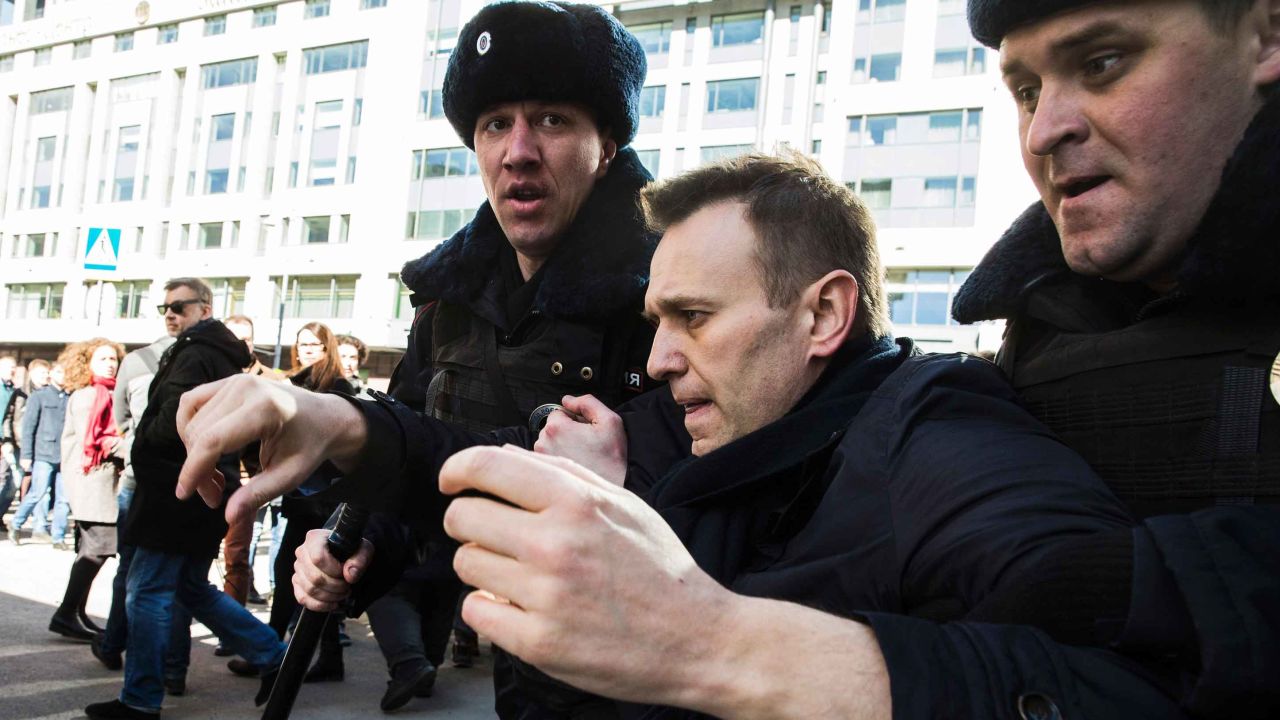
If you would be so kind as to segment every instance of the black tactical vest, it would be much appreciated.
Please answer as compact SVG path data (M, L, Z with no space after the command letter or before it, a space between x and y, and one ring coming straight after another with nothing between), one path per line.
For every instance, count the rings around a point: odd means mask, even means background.
M625 321L612 328L553 319L535 310L518 344L506 345L495 326L465 307L441 301L435 307L432 330L433 344L432 365L435 371L426 391L425 409L433 417L473 432L485 432L502 427L526 424L533 409L545 403L559 403L564 395L592 394L612 408L627 398L632 390L639 392L647 382L643 377L628 377L644 370L627 366L626 356L633 339L641 340L632 328L638 323Z
M1023 317L1011 324L1000 363L1030 411L1084 458L1139 518L1225 504L1274 503L1280 501L1280 406L1267 387L1270 368L1280 352L1280 306L1245 310L1202 310L1189 303L1168 312L1108 332L1044 332L1035 319ZM1038 335L1032 351L1026 338Z

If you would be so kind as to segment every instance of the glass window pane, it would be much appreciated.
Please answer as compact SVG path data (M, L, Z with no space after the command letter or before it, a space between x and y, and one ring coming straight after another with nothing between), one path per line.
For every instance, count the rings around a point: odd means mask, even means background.
M956 199L956 178L952 177L945 178L925 178L924 207L954 207Z
M233 138L235 121L235 113L223 114L212 116L212 123L213 141L218 141L229 140Z
M915 324L922 325L947 325L947 293L935 293L923 292L916 295L917 300L916 305Z
M896 324L907 325L913 323L913 313L914 293L889 293L890 315L890 320Z
M669 49L671 22L660 22L634 26L629 29L639 42L645 53L650 54L658 54L667 53Z
M862 189L859 194L865 204L872 209L883 209L891 206L892 188L892 179L863 179L862 184Z
M960 140L961 124L961 113L957 112L933 113L929 115L929 121L928 142L954 142Z
M870 60L870 69L869 76L872 81L881 82L887 82L898 81L901 63L901 53L873 55Z
M897 116L874 116L868 118L867 123L868 132L866 137L869 145L893 145L896 139Z

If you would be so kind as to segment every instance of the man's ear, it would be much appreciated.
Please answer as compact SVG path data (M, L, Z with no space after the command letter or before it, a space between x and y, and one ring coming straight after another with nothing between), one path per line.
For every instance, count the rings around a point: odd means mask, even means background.
M1261 12L1255 15L1254 24L1259 35L1260 47L1254 74L1255 85L1260 88L1273 84L1280 80L1280 0L1261 0Z
M809 354L811 358L828 358L835 354L853 331L857 313L859 289L856 279L846 270L833 270L809 286L803 296L806 307L812 319L809 335Z
M603 139L600 160L596 172L596 179L602 178L608 172L610 165L615 157L618 149L617 142L607 135Z

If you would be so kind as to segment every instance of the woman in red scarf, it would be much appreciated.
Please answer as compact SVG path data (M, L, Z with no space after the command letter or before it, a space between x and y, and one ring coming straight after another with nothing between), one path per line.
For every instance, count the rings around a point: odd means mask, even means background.
M62 440L62 469L76 528L77 557L72 567L63 600L50 622L51 631L72 639L91 640L100 629L86 615L85 606L92 583L106 559L116 553L118 507L115 495L120 465L120 438L113 419L112 399L116 372L124 354L124 347L105 338L95 338L85 342L72 344L64 350L59 359L65 370L64 387L70 392Z

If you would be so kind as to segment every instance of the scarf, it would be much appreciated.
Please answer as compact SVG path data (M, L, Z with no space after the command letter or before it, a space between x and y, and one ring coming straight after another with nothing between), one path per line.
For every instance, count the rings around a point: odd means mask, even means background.
M87 474L95 467L107 461L111 451L119 441L120 437L113 418L113 392L116 383L115 379L94 376L92 382L95 393L83 444L84 452L83 471Z

